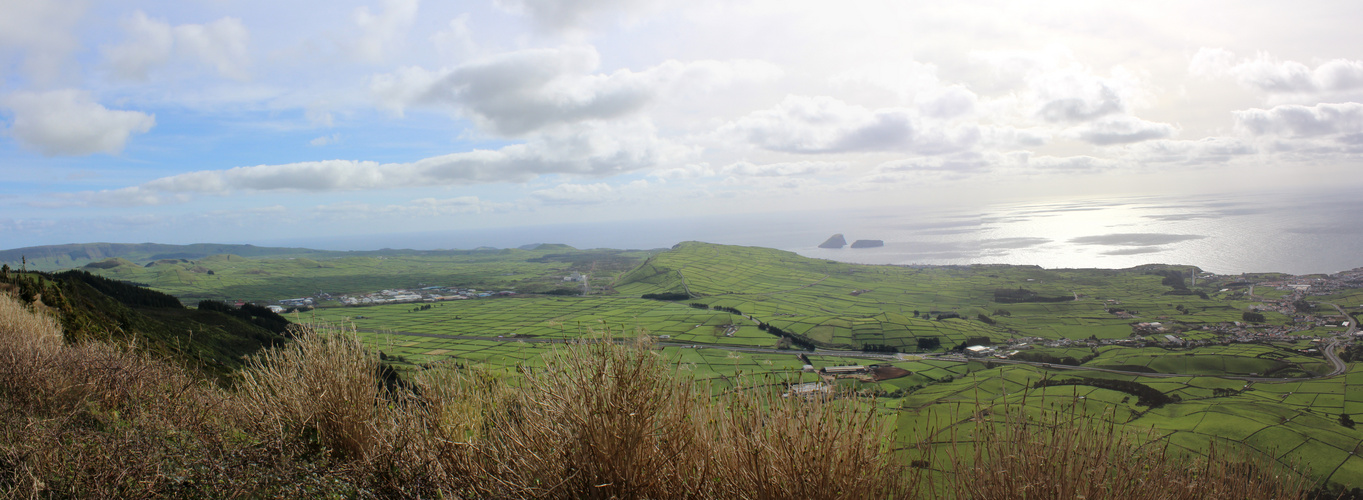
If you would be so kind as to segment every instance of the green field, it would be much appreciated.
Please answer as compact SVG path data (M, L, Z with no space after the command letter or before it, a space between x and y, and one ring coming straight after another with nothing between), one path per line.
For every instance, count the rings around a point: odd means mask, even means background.
M992 265L923 267L857 265L807 258L785 251L687 242L663 253L565 249L472 251L463 254L273 259L216 256L190 261L113 265L100 274L150 284L187 300L200 297L264 299L430 285L461 286L534 292L566 287L561 277L574 270L592 275L593 294L585 296L537 295L362 307L324 307L295 316L296 320L353 327L399 370L416 370L428 363L445 361L511 370L537 367L557 343L583 338L652 336L656 350L683 374L707 382L718 395L746 377L778 391L793 383L824 381L866 395L880 395L875 403L898 423L900 447L972 433L972 413L1002 404L1035 413L1077 408L1133 429L1152 432L1176 450L1204 454L1212 440L1236 443L1285 463L1308 467L1316 478L1363 487L1362 432L1340 424L1341 412L1363 418L1363 368L1353 364L1344 376L1317 378L1331 370L1313 339L1341 334L1345 328L1295 324L1292 317L1267 310L1265 328L1296 328L1292 335L1251 343L1229 343L1223 332L1266 297L1286 296L1279 290L1258 286L1252 299L1238 277L1200 279L1193 288L1169 281L1191 270L1185 266L1149 266L1120 270L1049 270L1031 266ZM937 356L966 343L1012 344L1029 356L1082 366L1070 370ZM886 364L909 371L907 376L885 380L829 378L800 370L807 362L815 367ZM817 345L818 351L780 350L782 338L758 327L775 328ZM1346 291L1318 299L1359 311L1363 292ZM1129 389L1134 382L1169 399L1153 408ZM869 346L926 356L872 357L854 352ZM1081 385L1036 386L1039 380L1085 380ZM644 294L685 294L677 301L645 300ZM1244 382L1226 376L1300 380ZM1159 322L1159 331L1137 331L1137 324ZM1334 309L1317 304L1322 315Z
M610 250L579 250L560 245L543 245L535 250L518 249L414 252L363 252L353 256L340 252L330 252L321 256L277 258L249 258L228 254L219 254L196 259L164 259L141 263L115 258L88 265L82 269L110 278L145 284L155 289L172 294L191 304L201 299L230 300L277 300L325 293L333 295L363 293L393 288L415 288L434 285L537 292L561 289L576 290L581 285L562 282L562 277L574 271L589 273L604 286L615 276L632 268L650 252Z

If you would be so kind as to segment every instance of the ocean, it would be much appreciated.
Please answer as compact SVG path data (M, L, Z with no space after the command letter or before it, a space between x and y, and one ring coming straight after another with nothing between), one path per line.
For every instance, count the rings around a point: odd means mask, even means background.
M579 248L664 248L687 240L778 248L811 257L857 263L909 265L1019 264L1055 268L1123 268L1152 263L1195 265L1212 273L1279 272L1294 274L1333 273L1363 266L1363 197L1346 191L1180 196L1084 197L973 204L953 207L915 206L691 217L498 228L272 242L323 249L360 250L383 248L446 249L486 246L503 248L535 243L564 243ZM883 240L884 247L824 249L817 246L834 233L843 234L849 243L857 239Z

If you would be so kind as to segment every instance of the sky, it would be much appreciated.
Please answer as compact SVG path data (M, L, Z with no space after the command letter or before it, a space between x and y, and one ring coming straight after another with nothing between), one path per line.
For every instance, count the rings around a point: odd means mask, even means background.
M683 217L847 210L898 212L925 206L965 207L1021 199L1341 189L1359 187L1363 140L1363 3L1352 1L1088 1L834 2L671 0L324 1L194 0L163 1L0 0L0 248L83 242L254 243L290 238L340 237Z

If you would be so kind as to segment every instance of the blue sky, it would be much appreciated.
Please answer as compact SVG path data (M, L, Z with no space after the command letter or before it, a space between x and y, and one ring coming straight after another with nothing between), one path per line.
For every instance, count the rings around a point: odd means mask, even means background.
M475 3L396 0L352 2L0 0L0 237L0 248L79 242L241 242L670 217L849 208L895 210L908 204L982 204L1004 199L1216 193L1357 185L1363 129L1363 9L1357 2L881 2L514 0Z

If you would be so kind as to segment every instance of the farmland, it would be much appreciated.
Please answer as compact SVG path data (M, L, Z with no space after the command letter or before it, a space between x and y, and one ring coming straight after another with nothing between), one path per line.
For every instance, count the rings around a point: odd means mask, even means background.
M1195 284L1182 278L1199 272L1188 266L1153 265L1121 270L992 265L923 267L858 265L806 258L786 251L686 242L667 251L629 252L559 248L474 252L458 255L267 259L214 256L194 261L114 265L98 271L106 276L144 282L182 297L265 299L435 284L517 290L517 296L359 307L322 307L293 316L299 321L341 325L355 330L401 372L443 361L507 370L536 367L555 344L582 338L652 336L657 352L683 375L707 381L718 395L746 376L782 392L795 383L820 383L867 396L899 427L899 445L907 453L919 443L971 436L974 411L1017 407L1034 414L1076 407L1119 425L1151 432L1175 449L1191 454L1205 454L1212 440L1239 445L1283 463L1307 467L1317 479L1363 487L1362 432L1344 424L1341 415L1363 416L1363 368L1354 363L1336 377L1321 351L1352 342L1332 303L1357 313L1363 293L1342 288L1321 296L1266 284L1292 279L1287 276L1199 276ZM894 378L819 373L820 369L852 365L894 366L908 374ZM591 276L588 296L535 293L576 286L562 281L570 271ZM964 357L960 347L985 345L1011 360ZM1306 312L1292 304L1299 299L1313 303ZM1262 314L1263 321L1246 321L1247 313ZM192 271L196 265L214 271L214 275Z
M545 291L563 288L562 276L576 270L608 279L631 268L649 252L610 250L579 250L561 245L541 245L533 250L518 249L416 252L358 252L354 255L332 251L328 257L247 258L231 254L218 254L196 259L160 259L142 263L119 258L112 258L86 265L81 268L109 278L139 283L173 294L190 304L202 299L227 300L274 300L322 294L332 295L367 292L381 289L453 284L482 288Z

